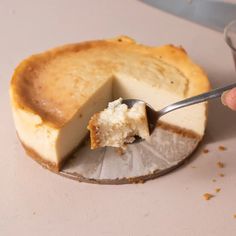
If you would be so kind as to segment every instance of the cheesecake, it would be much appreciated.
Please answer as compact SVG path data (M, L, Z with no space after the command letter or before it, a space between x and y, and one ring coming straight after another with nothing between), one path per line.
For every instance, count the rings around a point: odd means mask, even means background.
M136 137L137 136L143 139L147 139L149 136L149 130L147 117L146 112L146 107L145 103L140 101L136 103L130 108L126 104L122 104L122 98L121 98L109 103L107 108L103 111L99 112L92 116L89 122L88 129L90 131L91 149L108 146L120 148L125 149L125 144L133 143Z
M27 153L42 165L54 171L59 171L64 163L78 146L83 142L88 134L87 127L91 116L107 107L108 102L121 98L136 98L144 101L157 110L177 101L205 92L209 90L209 82L203 70L191 60L183 48L170 45L158 47L152 47L139 44L129 37L123 36L111 39L84 42L62 46L31 56L20 63L13 75L10 85L10 97L14 121L18 137ZM206 102L175 111L164 116L160 120L164 125L185 135L193 135L200 140L204 134L206 119Z

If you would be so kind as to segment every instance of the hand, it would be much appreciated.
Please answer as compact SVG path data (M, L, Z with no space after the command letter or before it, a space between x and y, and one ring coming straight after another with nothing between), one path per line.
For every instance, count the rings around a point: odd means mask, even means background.
M231 109L235 111L236 111L236 88L235 88L231 89L231 90L224 93L223 94L221 98L222 103L227 106Z

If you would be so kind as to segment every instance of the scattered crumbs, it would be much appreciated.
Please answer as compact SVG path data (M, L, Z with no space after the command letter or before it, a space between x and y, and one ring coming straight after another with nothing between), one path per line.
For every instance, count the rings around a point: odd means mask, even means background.
M221 145L217 148L221 151L224 151L228 149L224 146Z
M213 179L212 182L216 182L216 179Z
M236 214L234 214L233 217L236 218Z
M222 173L219 174L220 177L224 177L225 175Z
M205 193L203 196L205 200L209 200L214 197L214 195L209 193Z
M148 217L150 215L148 211L147 213L144 214L144 217Z
M220 168L224 168L225 166L226 165L222 162L217 162L218 167Z
M132 183L137 184L144 184L145 182L145 180L141 179L137 180L136 180Z
M203 149L203 153L205 153L205 154L209 152L209 150L207 149Z
M217 193L221 191L221 188L216 188L215 191Z
M117 154L121 156L124 155L125 151L123 148L119 147L120 148L116 148L115 150Z
M15 14L15 10L13 9L11 9L10 12L10 14L14 15Z

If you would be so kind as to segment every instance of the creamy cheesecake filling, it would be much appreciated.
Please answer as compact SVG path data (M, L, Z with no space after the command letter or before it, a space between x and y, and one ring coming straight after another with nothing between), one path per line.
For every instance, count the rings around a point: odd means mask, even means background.
M172 93L160 88L157 93L157 89L142 81L138 80L131 76L126 74L117 74L115 79L113 83L113 99L116 99L120 97L124 99L133 98L139 99L146 102L158 111L159 110L173 103L177 102L186 98L184 94L180 95ZM178 126L178 127L194 131L196 133L201 136L204 134L205 126L204 122L201 121L204 120L206 109L205 103L201 103L188 107L183 108L172 112L160 118L160 120L171 125Z
M95 113L103 109L107 106L108 102L112 100L112 79L108 79L83 105L68 124L67 124L60 130L56 144L57 150L57 154L59 158L63 157L80 144L88 133L87 127L90 117Z
M124 148L126 144L131 143L135 140L135 136L139 136L143 139L147 139L149 136L149 131L147 118L146 113L146 106L144 102L136 102L130 109L126 104L122 104L122 98L121 98L109 103L106 109L92 116L89 122L88 127L90 131L91 149L108 146L115 147L119 147Z

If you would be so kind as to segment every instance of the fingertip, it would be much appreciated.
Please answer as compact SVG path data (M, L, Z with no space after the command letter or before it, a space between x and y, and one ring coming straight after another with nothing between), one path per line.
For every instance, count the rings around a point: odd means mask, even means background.
M221 101L223 105L227 106L226 102L226 98L228 91L227 91L223 92L223 94L221 96Z
M223 94L222 100L223 104L226 104L230 109L231 107L231 109L236 111L236 88L234 88L228 92L224 95Z

